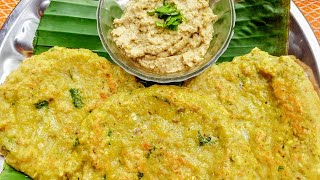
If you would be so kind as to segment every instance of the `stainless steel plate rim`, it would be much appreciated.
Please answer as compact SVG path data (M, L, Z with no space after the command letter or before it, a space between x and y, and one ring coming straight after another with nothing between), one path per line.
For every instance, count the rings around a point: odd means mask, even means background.
M291 3L290 13L292 16L296 21L298 26L302 29L303 36L305 36L309 45L309 47L311 50L311 52L315 61L315 65L318 73L320 73L320 45L310 25L300 10L295 4L292 0ZM319 83L319 79L320 77L318 75L318 85Z

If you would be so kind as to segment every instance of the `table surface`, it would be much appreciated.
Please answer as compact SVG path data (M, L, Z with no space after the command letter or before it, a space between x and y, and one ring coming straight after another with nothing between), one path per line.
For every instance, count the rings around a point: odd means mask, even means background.
M300 9L308 21L312 28L319 42L320 42L320 0L293 0ZM20 0L0 0L0 29L6 20L6 19L11 12Z

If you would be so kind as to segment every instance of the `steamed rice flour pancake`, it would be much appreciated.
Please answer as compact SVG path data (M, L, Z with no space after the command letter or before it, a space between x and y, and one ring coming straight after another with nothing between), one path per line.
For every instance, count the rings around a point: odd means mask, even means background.
M120 91L130 91L142 86L136 82L134 77L126 73L118 67L113 65L104 58L100 57L88 50L80 49L70 49L55 47L46 52L24 60L19 68L7 77L6 81L0 87L0 138L1 152L5 157L7 162L16 169L25 173L33 178L40 179L67 179L72 176L75 177L80 176L79 171L82 167L82 160L79 154L79 140L77 136L81 122L87 116L98 106L112 95Z
M287 56L278 57L272 56L256 48L250 53L243 56L237 57L231 62L215 65L199 76L189 81L186 86L198 92L205 92L209 98L219 101L221 106L225 108L230 114L239 131L243 133L247 140L252 153L260 165L256 172L258 176L274 179L320 179L320 101L318 96L307 76L299 65L291 58Z

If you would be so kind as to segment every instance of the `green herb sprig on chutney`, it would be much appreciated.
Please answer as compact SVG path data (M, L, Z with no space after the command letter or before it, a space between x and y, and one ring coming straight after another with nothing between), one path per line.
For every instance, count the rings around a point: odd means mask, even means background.
M155 21L155 25L159 27L166 28L172 30L177 30L179 25L183 22L183 17L180 12L181 11L178 11L175 4L173 3L168 3L164 0L163 3L164 4L153 11L147 13L151 16L152 16L157 13L157 17L164 20L164 22Z

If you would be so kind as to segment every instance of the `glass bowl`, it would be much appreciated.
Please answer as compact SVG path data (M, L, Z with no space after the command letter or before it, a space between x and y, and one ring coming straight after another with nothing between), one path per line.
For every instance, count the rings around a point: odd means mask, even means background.
M178 82L186 80L199 74L212 65L226 50L232 37L236 18L233 0L209 0L209 4L214 14L218 16L218 20L214 24L214 33L208 49L203 61L195 66L186 71L165 74L152 72L139 66L123 54L121 50L117 48L116 44L114 42L110 32L114 29L113 20L116 18L120 18L129 0L100 0L99 3L97 13L97 27L99 36L104 47L114 62L117 64L129 73L147 81L152 81L160 83Z

